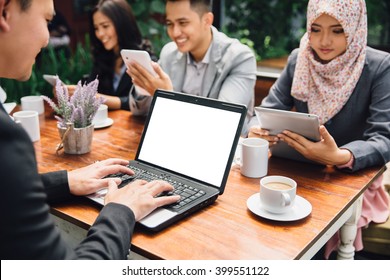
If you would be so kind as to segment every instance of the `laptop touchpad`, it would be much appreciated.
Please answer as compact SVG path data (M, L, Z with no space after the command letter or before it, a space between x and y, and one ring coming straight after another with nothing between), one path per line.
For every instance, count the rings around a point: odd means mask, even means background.
M177 215L177 213L163 208L159 208L138 222L142 224L149 228L154 228L166 221Z

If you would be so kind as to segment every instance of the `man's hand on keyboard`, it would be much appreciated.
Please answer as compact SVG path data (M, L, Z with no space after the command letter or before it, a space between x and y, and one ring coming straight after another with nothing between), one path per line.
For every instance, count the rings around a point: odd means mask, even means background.
M117 184L121 183L121 178L104 178L111 174L118 173L122 173L130 175L134 175L133 171L127 167L130 161L121 159L112 158L94 163L85 167L81 168L68 172L68 180L70 191L73 195L87 195L108 187L108 182L113 180Z
M129 207L134 213L137 222L159 207L177 202L181 197L177 195L157 197L157 195L163 192L168 191L168 192L173 190L172 186L166 182L157 180L149 182L142 180L137 180L119 189L118 188L116 183L111 179L107 193L105 197L105 204L112 202L121 204Z

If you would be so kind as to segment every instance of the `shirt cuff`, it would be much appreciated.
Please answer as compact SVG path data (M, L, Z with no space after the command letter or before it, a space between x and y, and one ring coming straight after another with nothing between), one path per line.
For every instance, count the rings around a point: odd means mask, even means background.
M355 159L353 154L351 152L351 158L347 163L342 165L339 165L335 166L339 169L342 169L347 168L352 169L354 164Z

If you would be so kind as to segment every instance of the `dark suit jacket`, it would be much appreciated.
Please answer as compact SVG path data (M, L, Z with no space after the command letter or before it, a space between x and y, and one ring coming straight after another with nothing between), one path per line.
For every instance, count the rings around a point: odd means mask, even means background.
M37 171L37 166L34 149L30 139L22 127L14 123L5 111L2 105L0 105L0 196L1 200L0 207L1 222L0 239L0 254L2 260L7 259L125 259L128 253L132 233L135 223L134 214L128 207L113 203L108 204L103 208L94 224L90 229L86 238L81 244L74 249L69 247L61 237L49 214L49 203L71 198L66 171L55 172L39 175Z
M123 73L125 74L122 76L117 89L116 92L116 93L119 97L121 101L121 109L128 110L130 110L129 100L130 92L133 91L134 91L132 81L130 77L127 73Z

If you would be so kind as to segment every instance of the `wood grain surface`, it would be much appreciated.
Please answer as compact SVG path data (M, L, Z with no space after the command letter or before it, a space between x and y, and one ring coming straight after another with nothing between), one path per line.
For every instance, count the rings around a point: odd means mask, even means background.
M313 209L310 215L302 220L290 222L280 222L268 220L257 216L249 211L246 204L248 198L259 191L259 179L247 178L241 175L238 167L232 167L224 194L219 197L214 204L193 214L181 221L158 233L150 233L136 226L131 248L134 252L153 259L296 259L307 251L364 191L372 181L384 171L384 167L375 167L351 174L343 172L331 167L318 166L276 158L270 158L268 175L281 175L293 178L298 184L297 194L309 201L312 205ZM101 160L112 157L134 159L142 131L145 118L132 116L131 112L119 110L109 112L109 117L115 121L111 127L95 130L91 152L84 155L55 154L56 146L59 142L59 137L52 111L47 106L45 116L40 116L41 140L34 143L39 171L45 172L63 169L71 170ZM52 208L52 213L87 230L95 220L101 208L85 198L81 197L65 204L57 205Z

